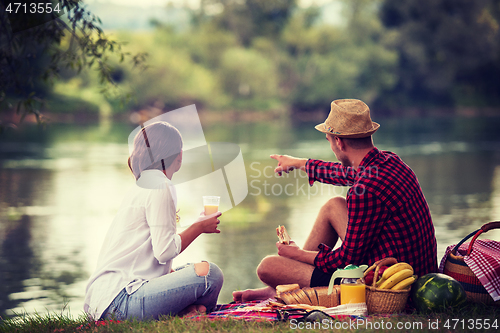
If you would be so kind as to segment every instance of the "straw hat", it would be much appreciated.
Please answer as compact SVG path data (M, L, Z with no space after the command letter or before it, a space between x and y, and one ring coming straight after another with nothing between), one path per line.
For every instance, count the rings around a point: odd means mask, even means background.
M341 100L336 100L331 103L331 110L328 117L325 122L317 125L315 127L318 131L334 135L343 138L362 138L372 135L380 126L379 124L371 120L369 107L362 101L354 99L339 99Z

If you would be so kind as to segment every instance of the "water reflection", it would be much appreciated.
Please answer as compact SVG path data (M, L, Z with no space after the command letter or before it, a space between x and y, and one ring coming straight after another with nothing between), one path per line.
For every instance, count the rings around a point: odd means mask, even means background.
M126 140L133 126L121 124L106 126L57 125L44 132L29 132L0 140L0 315L25 311L29 312L60 311L67 302L73 316L81 314L86 279L94 268L104 234L112 220L125 192L134 183L126 164L128 149ZM202 235L176 260L174 265L207 259L218 264L225 273L225 282L219 302L230 302L232 290L261 286L254 269L265 255L276 253L274 228L284 223L298 245L303 244L321 205L332 195L345 195L346 189L317 184L310 189L305 178L298 173L277 179L272 172L274 161L268 158L271 153L281 153L304 157L330 159L334 158L323 135L316 132L311 124L290 125L287 121L203 125L208 142L231 142L240 145L245 160L250 193L241 204L223 215L220 235ZM377 147L397 152L417 175L429 204L437 233L439 259L447 246L456 242L486 222L500 219L500 119L446 119L383 120L381 129L374 137ZM201 209L194 198L181 212L183 220L194 217ZM499 231L490 231L488 238L499 239Z
M8 309L16 307L21 301L13 299L9 296L24 290L23 281L30 278L31 267L33 267L34 255L32 248L30 247L31 235L31 220L29 216L23 215L18 219L12 220L7 223L2 223L2 245L0 251L1 256L0 265L0 305L2 309ZM23 263L21 266L19 263Z

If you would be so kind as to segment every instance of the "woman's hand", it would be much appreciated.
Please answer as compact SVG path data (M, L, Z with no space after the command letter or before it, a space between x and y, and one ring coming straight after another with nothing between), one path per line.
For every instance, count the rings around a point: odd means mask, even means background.
M220 233L220 230L217 229L217 227L220 222L218 218L222 213L219 212L206 216L202 212L198 219L186 229L179 234L181 238L181 252L183 252L200 234L205 233Z
M221 221L217 218L220 217L222 213L218 212L213 214L205 216L203 212L197 220L196 223L198 223L201 228L201 232L204 233L220 233L220 230L217 229L217 227L220 222Z

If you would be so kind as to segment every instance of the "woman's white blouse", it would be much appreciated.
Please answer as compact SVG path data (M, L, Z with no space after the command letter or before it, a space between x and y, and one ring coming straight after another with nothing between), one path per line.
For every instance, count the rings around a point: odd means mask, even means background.
M149 280L170 273L172 261L181 251L181 238L176 232L176 195L175 188L168 178L160 170L145 170L137 181L137 186L126 195L116 216L105 237L99 256L96 270L90 278L87 286L84 307L85 312L98 319L104 311L123 288L130 294L137 290L140 286Z

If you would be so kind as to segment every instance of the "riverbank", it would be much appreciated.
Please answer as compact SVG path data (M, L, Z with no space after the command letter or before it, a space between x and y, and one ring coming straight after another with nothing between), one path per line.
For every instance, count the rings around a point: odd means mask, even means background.
M112 112L105 108L98 111L97 107L88 110L75 108L74 111L56 112L45 110L39 114L39 118L34 114L28 114L24 116L13 109L0 112L0 124L19 126L23 124L37 124L66 123L89 124L101 121L126 122L133 124L139 124L171 110L154 107L146 107L139 110ZM324 109L307 111L291 110L281 108L269 110L214 110L202 108L197 108L201 120L204 124L221 123L250 123L270 121L289 121L296 123L313 121L323 122L329 111L329 105L325 105ZM429 117L445 118L458 117L466 118L487 117L500 117L500 108L486 107L482 108L466 107L459 107L455 108L403 108L399 110L382 110L372 109L372 119L405 118L419 119Z

